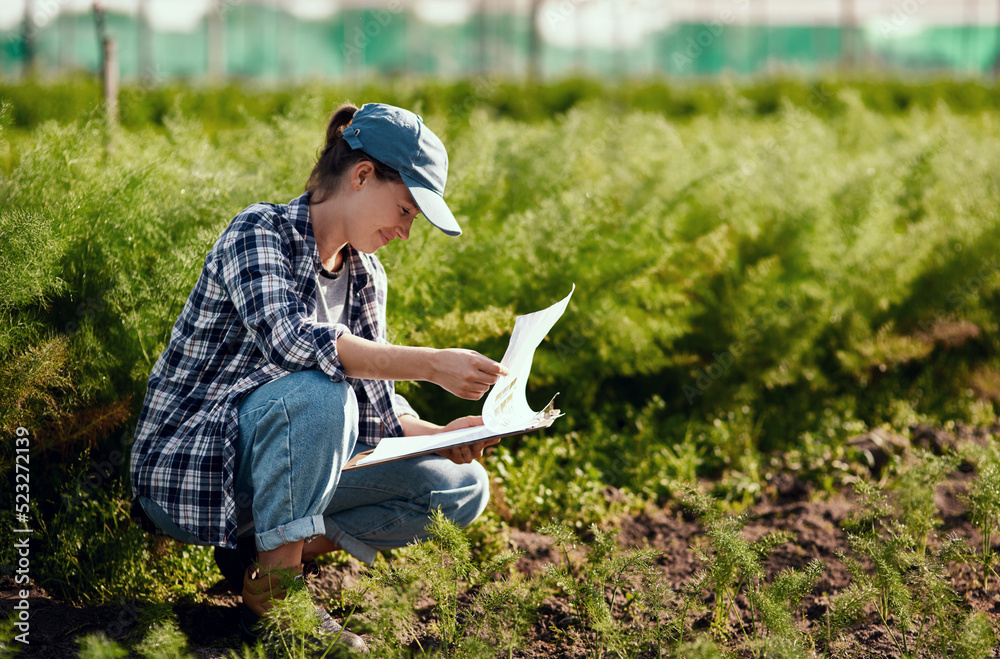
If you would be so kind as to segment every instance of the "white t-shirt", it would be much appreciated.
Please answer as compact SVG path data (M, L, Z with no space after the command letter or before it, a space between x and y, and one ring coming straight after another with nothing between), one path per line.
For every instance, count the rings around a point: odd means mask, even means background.
M317 274L317 303L316 310L317 322L328 324L342 323L347 325L346 306L349 280L350 276L345 263L337 272L333 273L322 270Z

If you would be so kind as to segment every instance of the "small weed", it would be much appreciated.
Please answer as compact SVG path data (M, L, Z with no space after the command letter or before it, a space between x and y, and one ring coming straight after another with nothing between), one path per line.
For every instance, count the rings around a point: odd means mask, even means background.
M188 641L185 635L178 629L176 620L169 618L161 622L154 624L142 640L134 648L135 652L147 659L175 659L189 656Z
M16 626L18 618L16 610L8 617L0 622L0 659L6 659L17 655L22 648L22 643L15 639L18 633Z
M473 561L467 534L439 511L435 511L428 527L429 541L405 548L392 563L376 563L361 579L359 584L345 593L345 600L358 608L373 627L372 640L373 654L385 651L388 657L398 647L414 644L422 657L439 650L440 657L469 659L480 656L496 656L490 647L505 651L510 656L521 647L534 621L535 613L546 593L541 584L519 575L511 577L507 575L520 553L506 551L478 564ZM436 647L424 647L415 631L417 602L425 592L432 597L435 615Z
M128 656L129 652L125 648L102 634L98 633L88 635L80 638L80 659L121 659Z
M985 659L993 655L993 651L997 642L997 637L992 625L986 615L982 613L974 613L967 618L959 631L955 644L955 650L952 656L956 659Z
M355 609L371 630L369 644L374 654L381 650L408 646L412 642L419 643L415 632L417 603L422 590L419 580L421 576L419 565L406 554L399 560L391 562L380 559L362 574L357 585L344 591L342 597L345 603ZM412 553L412 547L402 551Z

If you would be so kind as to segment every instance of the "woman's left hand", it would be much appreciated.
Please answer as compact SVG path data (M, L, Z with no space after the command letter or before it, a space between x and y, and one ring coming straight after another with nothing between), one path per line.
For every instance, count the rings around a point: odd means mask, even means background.
M500 438L492 438L475 443L451 447L438 451L438 454L449 459L456 464L467 464L481 457L485 448L499 443ZM484 425L481 416L466 416L454 420L442 428L440 432L448 431Z

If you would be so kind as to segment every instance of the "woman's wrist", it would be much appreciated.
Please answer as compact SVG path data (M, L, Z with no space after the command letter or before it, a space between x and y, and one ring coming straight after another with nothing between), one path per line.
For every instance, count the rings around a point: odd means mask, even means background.
M343 334L338 338L337 345L338 356L345 373L350 377L362 379L435 381L440 371L437 356L441 351L433 348L400 346L376 342L349 334Z

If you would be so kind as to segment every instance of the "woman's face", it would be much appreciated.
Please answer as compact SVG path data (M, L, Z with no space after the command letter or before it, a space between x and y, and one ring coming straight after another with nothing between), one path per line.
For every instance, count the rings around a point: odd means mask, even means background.
M372 176L364 178L358 189L354 199L353 215L355 220L352 224L348 241L356 250L367 253L373 253L394 239L407 240L415 216L419 210L411 194L405 184L379 180Z

